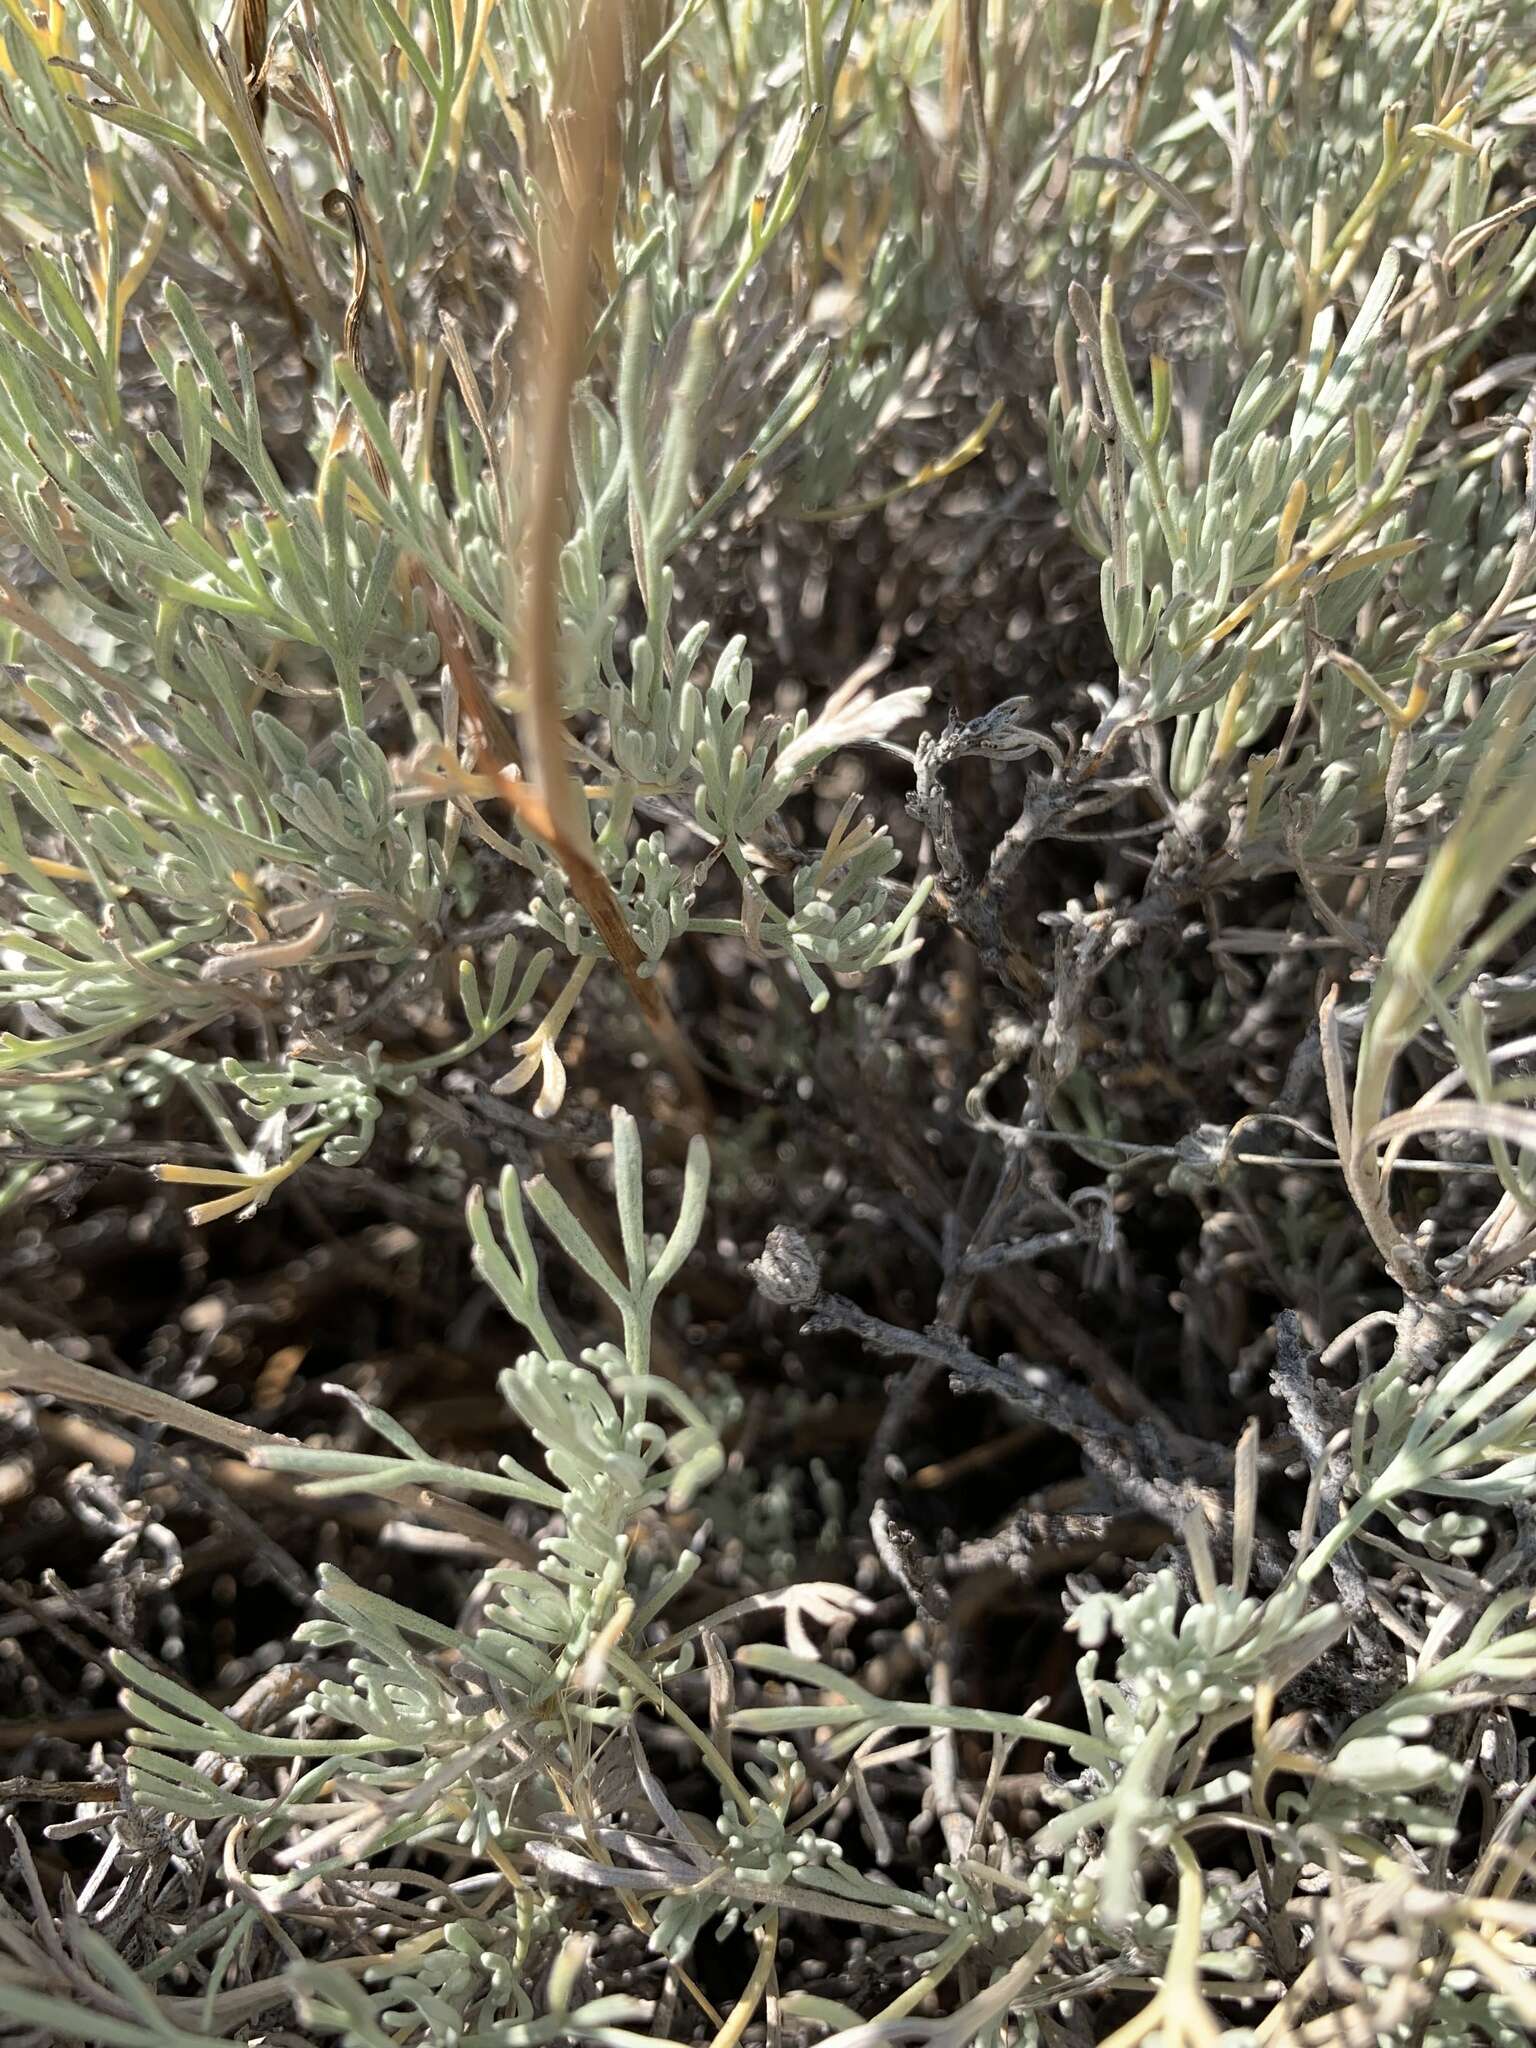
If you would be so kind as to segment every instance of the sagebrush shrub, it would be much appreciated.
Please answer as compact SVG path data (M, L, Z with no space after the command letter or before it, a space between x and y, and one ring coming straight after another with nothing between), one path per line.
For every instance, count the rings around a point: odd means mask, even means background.
M512 1452L481 1468L436 1457L378 1405L352 1400L377 1449L217 1435L315 1498L377 1495L498 1551L450 1623L325 1567L288 1663L239 1702L213 1704L147 1654L113 1653L132 1729L111 1794L54 1831L108 1843L78 1900L17 1836L17 1883L39 1923L0 1917L0 2020L17 2040L512 2048L565 2039L984 2043L1520 2043L1535 2026L1527 1720L1536 1681L1527 1496L1536 1468L1530 965L1536 484L1530 380L1532 12L1412 0L1281 6L646 0L301 0L270 20L262 0L43 0L0 19L0 869L4 1205L20 1217L61 1160L146 1160L210 1225L294 1194L306 1165L410 1175L454 1127L527 1090L523 1133L556 1127L584 1033L602 1037L670 1133L676 1221L650 1235L638 1123L611 1103L612 1245L552 1182L514 1166L468 1206L475 1267L533 1346L500 1376ZM935 1319L902 1328L824 1287L813 1247L786 1227L757 1268L764 1313L900 1358L857 1503L813 1466L824 1549L869 1559L812 1580L795 1565L804 1484L731 1459L739 1395L654 1353L653 1326L704 1230L711 1145L736 1180L775 1170L769 1126L722 1103L696 962L757 991L764 1104L794 1092L833 992L915 964L925 932L968 941L988 989L944 1107L1007 1160L981 1227L946 1238ZM896 1435L935 1385L1067 1438L1082 1455L1083 1502L1029 1510L991 1561L1068 1526L1071 1682L1027 1713L957 1693L943 1588L888 1512ZM976 1279L1063 1253L1112 1290L1130 1203L1196 1205L1179 1309L1197 1331L1238 1259L1262 1260L1270 1385L1233 1337L1232 1398L1282 1425L1216 1444L1083 1358L987 1360L961 1334ZM966 528L1019 519L1032 583L946 720L895 660L909 575L931 605L969 572L936 503ZM808 591L831 549L891 546L890 631L830 676ZM0 1384L187 1428L192 1411L7 1338ZM911 1602L909 1678L880 1690L854 1650L880 1570ZM578 1342L547 1302L530 1216L609 1314L614 1341ZM1092 671L1004 688L1006 647L1084 620ZM700 1949L744 1930L739 1990L723 2009L701 1983ZM882 1772L901 1765L918 1809L898 1873ZM1015 814L987 842L957 793L968 769ZM1345 1233L1351 1264L1330 1320L1308 1292ZM1059 1287L1035 1303L1037 1350L1062 1329ZM1161 1534L1115 1551L1128 1514Z

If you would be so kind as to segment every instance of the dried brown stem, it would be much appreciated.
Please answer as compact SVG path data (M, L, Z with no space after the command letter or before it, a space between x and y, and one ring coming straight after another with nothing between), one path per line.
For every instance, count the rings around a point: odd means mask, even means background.
M21 1394L51 1396L82 1406L164 1426L249 1456L255 1451L289 1445L293 1440L220 1415L188 1402L69 1359L46 1344L28 1340L15 1330L0 1329L0 1389ZM527 1560L528 1546L491 1517L428 1488L408 1488L399 1496L402 1507L430 1522L470 1538L497 1555Z
M523 548L519 641L524 650L525 694L519 725L524 776L511 775L506 729L467 659L451 665L467 709L481 732L483 761L521 821L556 856L570 888L623 976L631 996L667 1056L697 1122L711 1121L710 1102L687 1040L653 978L608 880L594 858L585 799L571 770L559 681L559 560L565 526L572 395L586 352L589 271L610 209L604 172L611 159L622 86L622 15L617 0L600 0L589 16L585 34L573 48L559 135L559 167L568 210L562 233L548 237L554 256L541 281L541 301L532 324L537 338L527 439L531 479Z
M403 571L421 592L475 742L475 772L490 778L523 827L547 847L625 981L634 1002L672 1067L693 1124L708 1127L713 1108L687 1039L653 978L609 882L594 858L585 798L571 770L559 683L559 560L564 528L572 394L585 354L588 273L602 222L611 215L604 173L614 151L613 127L622 89L621 10L616 0L599 0L586 33L573 52L560 154L569 218L542 287L529 433L532 479L523 551L520 641L525 651L525 708L519 720L520 747L480 677L463 617L418 561L410 560ZM370 285L370 256L363 222L352 196L338 188L325 196L325 210L348 224L353 242L353 282L343 325L344 346L359 375L364 374L358 342ZM364 436L364 450L380 491L390 489L380 454Z

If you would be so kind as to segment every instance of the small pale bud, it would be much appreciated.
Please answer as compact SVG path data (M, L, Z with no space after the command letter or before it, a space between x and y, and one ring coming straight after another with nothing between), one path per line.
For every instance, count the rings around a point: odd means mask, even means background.
M802 1234L789 1227L777 1226L769 1233L762 1256L749 1267L759 1291L765 1298L779 1305L792 1308L810 1308L821 1293L819 1262Z

